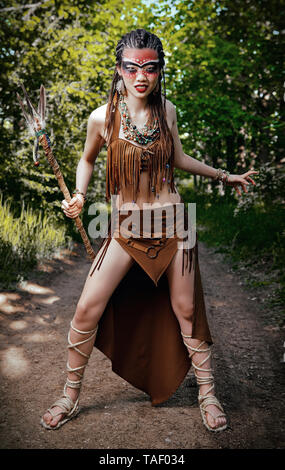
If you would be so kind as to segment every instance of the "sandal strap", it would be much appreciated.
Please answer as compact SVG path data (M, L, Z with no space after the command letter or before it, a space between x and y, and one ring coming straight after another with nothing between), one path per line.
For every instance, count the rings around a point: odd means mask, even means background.
M89 334L90 336L84 340L76 342L77 343L72 343L70 337L70 330L68 336L68 348L73 349L85 358L89 359L90 355L86 354L76 347L92 340L96 335L98 330L98 323L94 329L87 331L83 331L78 329L74 327L71 320L70 325L71 329L77 333L85 335ZM67 370L69 373L73 373L79 377L79 380L72 380L68 378L67 379L64 390L64 395L67 387L75 389L80 389L81 387L84 371L85 368L88 362L88 359L87 362L80 366L72 368L67 361Z
M190 335L185 335L181 330L181 334L183 338L183 341L188 350L192 351L189 355L190 359L192 360L192 364L194 369L196 378L202 381L201 384L206 383L212 383L210 382L205 382L202 380L207 378L205 377L201 377L196 374L196 370L198 370L204 372L212 372L212 368L208 369L200 367L211 357L211 350L210 346L207 348L201 349L201 345L202 346L206 343L205 341L201 341L201 343L195 348L188 344L184 339L185 338L192 338L192 336ZM205 359L204 359L199 363L198 364L194 363L194 362L192 358L196 353L203 353L205 352L209 352ZM215 378L211 375L208 379L213 379Z
M98 323L97 325L94 329L87 331L83 331L78 329L73 326L72 321L70 323L71 328L76 332L80 334L89 334L95 332L97 332L98 328Z
M208 430L214 431L218 431L226 428L226 425L223 425L218 428L211 428L207 422L206 413L209 413L215 420L220 417L226 417L222 406L218 400L214 395L208 395L214 388L214 378L212 374L213 368L207 369L202 367L208 360L211 356L211 346L201 349L205 342L206 341L201 341L198 347L193 347L184 339L188 339L192 338L192 335L186 335L181 331L183 341L189 352L189 356L191 360L193 366L196 379L198 385L210 385L210 386L204 395L199 394L198 399L199 404L202 415L203 421ZM205 353L209 352L209 353L200 363L196 363L192 360L194 355L200 353ZM219 409L221 413L215 415L210 411L206 408L210 405L214 405ZM210 373L206 376L202 376L198 375L198 371Z
M70 413L77 404L77 401L75 404L73 401L68 395L63 395L62 397L55 401L47 411L51 414L53 418L62 414L66 414ZM57 406L61 408L63 410L57 413L54 413L53 408L58 407Z
M60 415L67 415L67 419L70 419L77 410L78 412L79 394L77 399L74 403L70 396L66 392L67 387L74 389L80 389L83 377L83 373L88 361L86 363L80 366L72 368L67 361L67 369L68 373L74 373L81 379L77 380L70 380L68 377L64 386L63 396L54 402L47 410L51 415L54 418ZM86 354L76 347L91 341L96 335L98 330L98 323L95 328L89 331L81 331L74 327L71 320L70 325L71 329L77 333L85 335L89 334L90 336L84 340L72 344L70 337L70 329L68 335L68 348L73 349L77 352L82 356L88 359L91 357ZM55 407L59 407L60 411L55 414L54 410ZM61 421L64 423L66 419L60 421L55 429L58 428Z
M219 417L226 416L224 412L224 410L218 399L214 395L208 396L199 395L199 398L198 396L200 406L203 410L204 411L210 414L215 419ZM209 406L210 405L215 405L222 413L218 415L212 415L214 414L205 408Z
M91 336L84 340L76 342L77 343L72 343L70 339L70 330L68 333L68 347L69 349L73 349L77 352L84 357L88 359L91 357L87 354L78 349L77 346L79 346L86 343L91 340L96 336L98 329L98 323L95 329L88 331L83 331L76 329L72 324L72 320L70 323L71 328L76 332L82 334L90 334L91 332Z
M221 406L218 401L214 395L208 395L214 388L214 378L212 374L213 369L211 368L207 369L202 367L208 360L211 356L211 350L210 346L206 348L200 349L205 343L205 341L201 341L198 347L193 347L184 340L192 337L193 336L184 334L181 330L182 338L183 336L183 341L188 350L192 351L189 356L192 361L192 365L194 369L194 372L196 379L198 385L211 385L203 396L199 394L199 400L206 400L207 398L209 405L211 400L213 400L211 404L215 404ZM201 353L205 353L209 352L209 353L200 363L196 364L192 358L196 354ZM211 373L207 376L202 376L198 375L197 371L206 372Z
M85 368L87 363L86 363L81 366L75 368L71 368L71 367L67 361L67 365L66 365L68 373L69 372L71 372L75 374L82 379L83 377L83 372L81 375L78 371L81 369L84 369Z
M67 387L75 389L80 389L82 384L82 379L77 381L73 381L68 378L67 377L65 387Z

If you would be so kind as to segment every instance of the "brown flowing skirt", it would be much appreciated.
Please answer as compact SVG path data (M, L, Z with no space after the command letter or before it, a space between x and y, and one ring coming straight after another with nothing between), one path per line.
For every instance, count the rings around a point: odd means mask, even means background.
M108 237L102 242L105 246L90 275L100 267L111 240L114 237L121 247L128 252L135 262L113 293L99 322L99 327L94 345L111 360L113 371L135 387L145 392L150 396L152 405L160 404L170 398L183 381L191 365L187 349L183 342L178 321L173 311L170 299L168 281L165 271L179 248L177 244L182 242L178 229L181 219L181 211L174 206L174 223L169 227L168 220L165 212L158 209L136 210L136 221L139 221L139 230L132 224L132 231L124 225L129 214L119 214L112 234L109 223ZM213 344L208 325L198 259L198 242L196 233L196 242L192 248L183 249L183 264L182 271L194 269L194 316L192 337ZM146 231L143 221L147 211L152 211L151 224ZM162 225L160 233L155 232L155 223L160 217ZM187 224L187 211L183 209Z

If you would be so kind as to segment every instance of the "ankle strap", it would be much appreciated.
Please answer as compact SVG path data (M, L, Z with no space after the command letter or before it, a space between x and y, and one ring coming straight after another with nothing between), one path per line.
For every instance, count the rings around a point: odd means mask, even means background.
M78 349L77 346L79 346L86 343L91 340L96 336L98 328L98 323L96 327L94 330L93 330L86 332L82 332L84 333L82 334L93 333L86 339L81 341L75 342L77 343L72 343L70 339L70 330L68 333L68 347L69 349L73 349L77 352L84 357L88 359L90 358L90 355L87 354ZM71 324L71 328L78 333L82 333L80 330L77 330L72 327L72 325Z
M98 323L93 330L87 331L83 331L79 330L73 326L71 321L70 323L71 329L80 334L90 334L90 336L82 341L79 341L75 343L72 343L70 337L70 330L68 333L68 348L73 349L82 356L89 360L90 356L76 347L88 342L95 338L98 330ZM74 381L68 378L67 379L64 390L64 394L66 394L66 387L76 389L80 389L83 377L84 370L86 366L88 361L80 366L73 368L69 365L69 362L67 362L67 370L69 373L73 373L79 377L79 380Z
M92 333L96 331L97 332L98 327L98 323L96 326L93 330L87 331L83 331L79 330L73 326L72 321L70 323L71 328L76 332L82 334L87 334Z
M181 335L185 338L192 338L192 335L187 335L182 332L182 329L181 331Z

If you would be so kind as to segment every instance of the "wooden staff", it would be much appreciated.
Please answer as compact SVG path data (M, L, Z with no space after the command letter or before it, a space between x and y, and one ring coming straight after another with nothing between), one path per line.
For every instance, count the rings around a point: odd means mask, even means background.
M46 97L44 85L41 85L40 92L40 98L37 112L30 101L30 100L23 84L21 84L27 104L28 109L28 113L26 112L22 101L18 93L17 96L19 102L30 131L36 138L36 144L33 156L35 164L38 167L38 144L39 142L42 146L49 163L52 168L65 199L69 202L72 200L68 189L66 185L58 163L55 158L52 151L49 137L45 129L45 119ZM79 216L74 219L74 221L80 233L87 252L91 260L93 261L95 257L95 253L92 247L89 239L86 233L81 220Z

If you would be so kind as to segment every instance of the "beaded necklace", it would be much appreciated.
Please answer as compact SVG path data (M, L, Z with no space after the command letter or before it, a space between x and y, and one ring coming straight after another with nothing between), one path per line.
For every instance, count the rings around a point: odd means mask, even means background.
M120 95L119 105L119 109L121 114L123 130L126 139L134 141L140 144L145 145L151 142L155 141L160 132L158 119L155 119L153 123L150 123L150 117L143 127L141 132L137 127L138 126L133 125L129 116L129 112L126 104L124 100L123 95Z

